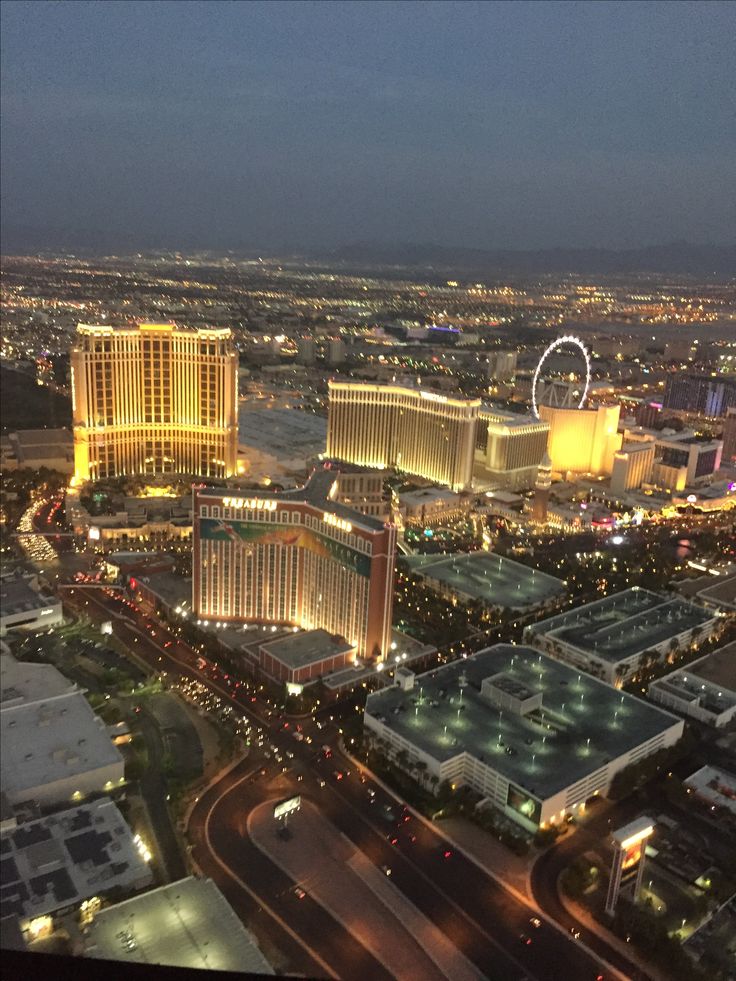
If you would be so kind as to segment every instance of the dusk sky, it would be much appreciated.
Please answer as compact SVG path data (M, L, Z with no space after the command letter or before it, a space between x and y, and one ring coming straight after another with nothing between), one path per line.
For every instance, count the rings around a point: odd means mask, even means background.
M356 242L416 242L487 248L634 247L678 240L726 244L736 229L736 5L732 3L218 3L196 3L2 3L2 188L5 249L23 248L28 237L51 248L65 246L205 248L329 248Z

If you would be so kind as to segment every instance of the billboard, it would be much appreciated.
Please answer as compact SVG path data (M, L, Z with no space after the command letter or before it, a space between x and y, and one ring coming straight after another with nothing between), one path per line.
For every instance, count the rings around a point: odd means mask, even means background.
M538 824L541 817L541 802L523 790L509 783L507 798L507 805L522 815L534 824Z
M300 809L300 796L298 795L274 806L274 818L278 820Z
M201 518L199 523L201 540L230 541L251 552L259 545L276 545L306 549L320 556L332 558L353 571L365 577L370 577L370 557L344 544L333 540L313 530L297 525L210 518Z

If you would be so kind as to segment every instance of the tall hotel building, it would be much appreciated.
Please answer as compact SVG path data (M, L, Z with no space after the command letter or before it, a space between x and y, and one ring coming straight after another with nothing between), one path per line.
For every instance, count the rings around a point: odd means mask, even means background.
M545 456L549 433L549 424L528 415L523 416L484 407L479 412L475 449L475 482L479 488L488 483L515 491L534 487L540 464Z
M173 324L140 323L137 327L116 328L106 325L78 325L76 340L71 354L75 471L75 480L80 481L126 475L190 474L222 479L237 473L237 358L229 329L182 329Z
M330 381L329 386L329 410L326 457L374 468L393 468L448 486L457 492L471 488L475 446L475 436L480 400L456 398L408 387Z
M464 399L411 388L388 385L330 382L327 457L375 468L393 468L449 487L456 492L492 484L518 490L534 486L538 466L546 450L549 424L531 417L501 412L484 405L477 399Z
M316 470L303 488L280 492L259 491L253 498L233 489L194 488L193 608L198 617L223 622L264 622L313 629L321 628L345 638L362 658L383 659L390 648L396 532L394 526L340 504L339 470Z

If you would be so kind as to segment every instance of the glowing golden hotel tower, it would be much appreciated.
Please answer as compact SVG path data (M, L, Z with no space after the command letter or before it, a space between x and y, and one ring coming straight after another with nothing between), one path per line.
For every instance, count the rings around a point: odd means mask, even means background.
M78 325L76 341L71 353L75 470L76 481L131 475L190 474L223 479L237 472L237 358L229 329L182 329L171 323L141 323L137 327L115 328L105 325Z
M472 481L476 427L481 400L456 398L403 386L330 381L329 386L329 410L326 456L373 468L394 468L445 485L457 491L470 488Z

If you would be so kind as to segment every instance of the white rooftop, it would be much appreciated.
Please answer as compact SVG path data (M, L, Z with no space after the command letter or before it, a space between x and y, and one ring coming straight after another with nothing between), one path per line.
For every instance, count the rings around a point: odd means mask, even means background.
M96 716L80 689L61 675L54 666L17 661L8 653L0 656L0 755L3 789L11 800L20 800L24 792L118 763L122 775L123 760L119 751L112 743L102 721Z
M102 959L246 973L274 974L273 970L259 949L254 938L245 928L212 880L189 877L142 894L98 913L90 927L86 956Z

